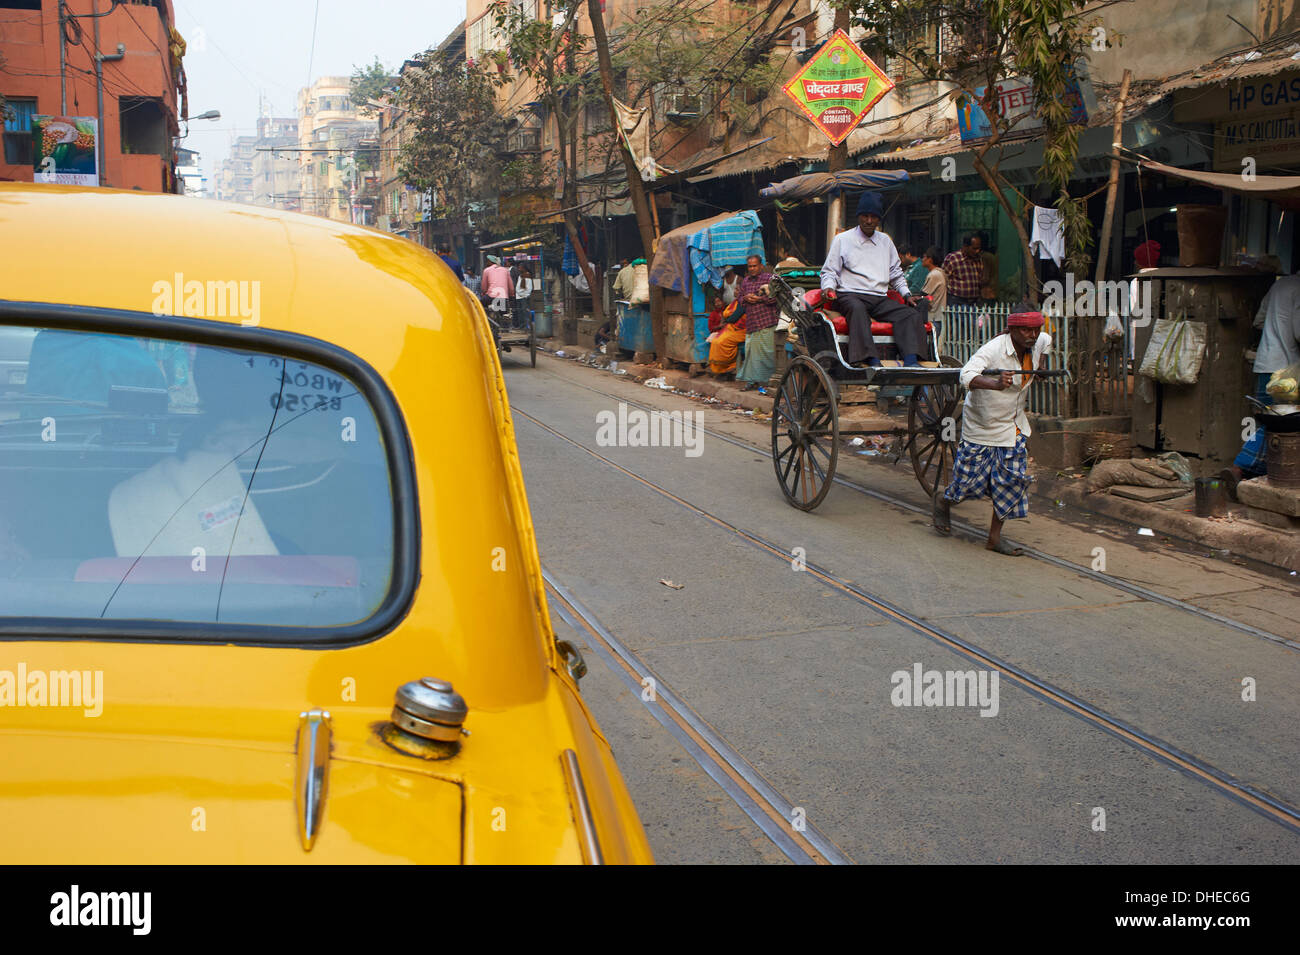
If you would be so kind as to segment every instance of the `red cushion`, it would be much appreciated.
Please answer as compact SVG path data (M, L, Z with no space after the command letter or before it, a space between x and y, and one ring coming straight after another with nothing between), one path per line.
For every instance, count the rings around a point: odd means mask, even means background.
M831 318L836 334L848 335L848 324L846 315L834 312L826 312L827 317ZM873 321L871 331L873 336L891 336L893 332L893 323ZM926 322L924 328L927 333L932 332L932 323Z

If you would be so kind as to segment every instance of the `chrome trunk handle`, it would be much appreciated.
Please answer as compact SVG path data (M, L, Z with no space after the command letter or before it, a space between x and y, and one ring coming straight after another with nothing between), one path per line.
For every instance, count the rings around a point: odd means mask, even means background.
M299 835L304 851L310 851L320 830L328 787L328 773L332 734L329 711L316 708L300 713L296 748L297 760L295 787L295 803L297 811Z

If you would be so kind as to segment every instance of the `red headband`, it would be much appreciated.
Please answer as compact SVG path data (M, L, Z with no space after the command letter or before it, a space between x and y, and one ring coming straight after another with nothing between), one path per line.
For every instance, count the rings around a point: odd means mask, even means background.
M1041 312L1036 311L1032 312L1026 312L1014 313L1009 316L1007 323L1008 327L1041 327L1044 323L1044 317Z

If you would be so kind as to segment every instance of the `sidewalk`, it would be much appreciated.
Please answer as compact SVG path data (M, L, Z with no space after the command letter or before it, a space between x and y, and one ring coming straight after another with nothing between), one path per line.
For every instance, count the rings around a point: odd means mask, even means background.
M1067 506L1085 514L1099 515L1215 552L1215 556L1238 556L1290 571L1300 572L1300 533L1268 526L1246 519L1244 506L1233 505L1226 518L1200 518L1192 514L1193 494L1154 504L1130 500L1103 493L1087 493L1084 474L1077 470L1065 472L1034 466L1033 495L1058 507ZM758 390L743 392L737 382L718 382L706 375L692 379L687 372L660 369L627 361L614 361L594 349L541 341L538 350L641 382L662 378L667 389L688 397L736 406L762 420L770 416L773 396ZM887 429L891 424L900 430L906 429L905 419L885 417L861 408L846 409L845 418L852 414L854 427Z

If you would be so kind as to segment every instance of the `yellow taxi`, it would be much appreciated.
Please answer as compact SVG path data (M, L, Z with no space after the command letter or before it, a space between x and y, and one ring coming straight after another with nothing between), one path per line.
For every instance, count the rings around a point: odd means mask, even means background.
M582 660L552 632L500 365L482 308L438 258L410 242L372 230L274 210L103 189L0 184L0 346L0 687L0 861L7 863L650 863L645 835L609 747L576 688Z

